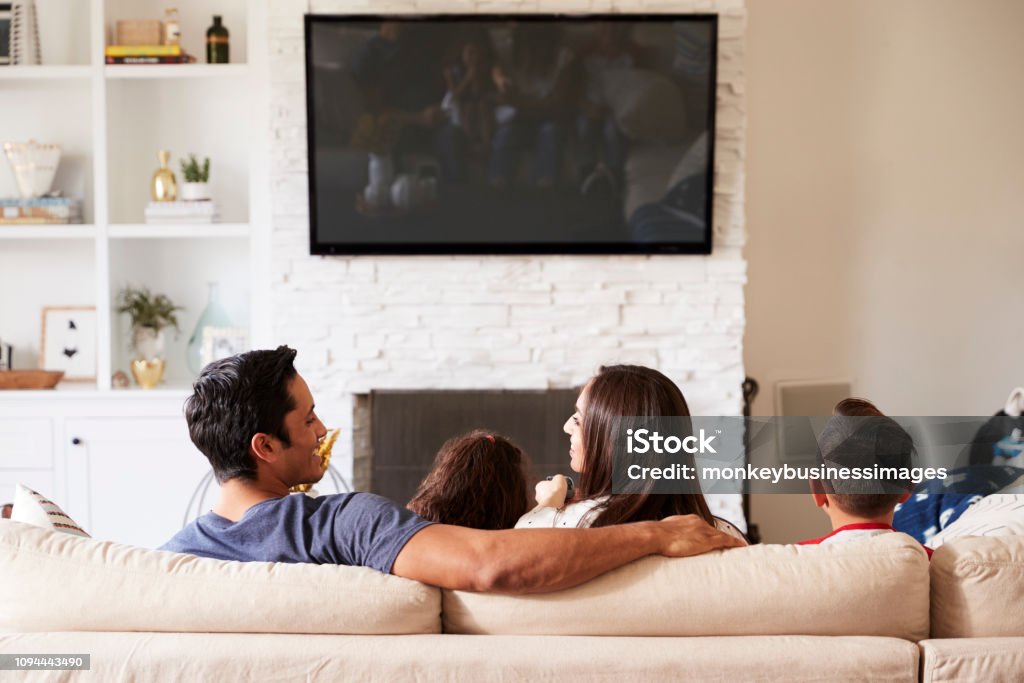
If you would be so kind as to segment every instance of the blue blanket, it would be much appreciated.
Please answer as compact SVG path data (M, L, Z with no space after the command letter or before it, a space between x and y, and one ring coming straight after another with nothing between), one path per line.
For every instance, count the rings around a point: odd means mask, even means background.
M909 499L896 507L893 526L898 531L904 532L927 545L933 536L954 522L972 505L986 496L1004 488L1024 474L1024 470L1015 467L991 465L974 465L951 470L945 480L926 482L917 487Z

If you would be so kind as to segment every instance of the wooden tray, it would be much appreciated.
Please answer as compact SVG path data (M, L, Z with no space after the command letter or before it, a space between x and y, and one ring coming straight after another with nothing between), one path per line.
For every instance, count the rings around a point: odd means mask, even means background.
M32 370L13 370L11 371L0 371L0 390L15 389L29 390L52 389L64 377L64 371Z

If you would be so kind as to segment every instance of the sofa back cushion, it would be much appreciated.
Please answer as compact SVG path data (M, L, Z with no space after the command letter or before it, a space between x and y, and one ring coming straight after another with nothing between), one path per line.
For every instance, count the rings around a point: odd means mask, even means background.
M997 537L965 537L947 542L935 551L931 567L931 634L933 638L986 637L1024 637L1024 536L1001 536Z
M921 546L907 535L893 533L855 542L822 546L762 545L679 559L648 557L617 569L578 587L551 594L513 597L443 590L444 631L468 634L505 634L689 636L782 635L872 635L918 640L928 636L928 560Z
M365 568L320 565L221 561L134 547L64 534L0 519L0 632L53 631L131 631L371 634L419 634L440 632L440 594L437 589Z

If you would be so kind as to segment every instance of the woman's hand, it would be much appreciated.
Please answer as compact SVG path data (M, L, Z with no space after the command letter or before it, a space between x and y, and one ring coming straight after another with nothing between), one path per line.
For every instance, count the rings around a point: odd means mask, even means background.
M568 490L568 486L566 477L560 474L553 477L549 480L539 481L535 487L535 499L539 506L559 508L563 507L566 501L566 495Z

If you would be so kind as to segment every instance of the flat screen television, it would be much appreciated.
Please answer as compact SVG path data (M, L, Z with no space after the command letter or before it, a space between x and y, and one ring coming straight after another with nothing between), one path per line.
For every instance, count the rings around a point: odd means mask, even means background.
M310 237L312 254L665 253L711 253L717 27L715 15L522 15L342 16L307 15L305 21Z

